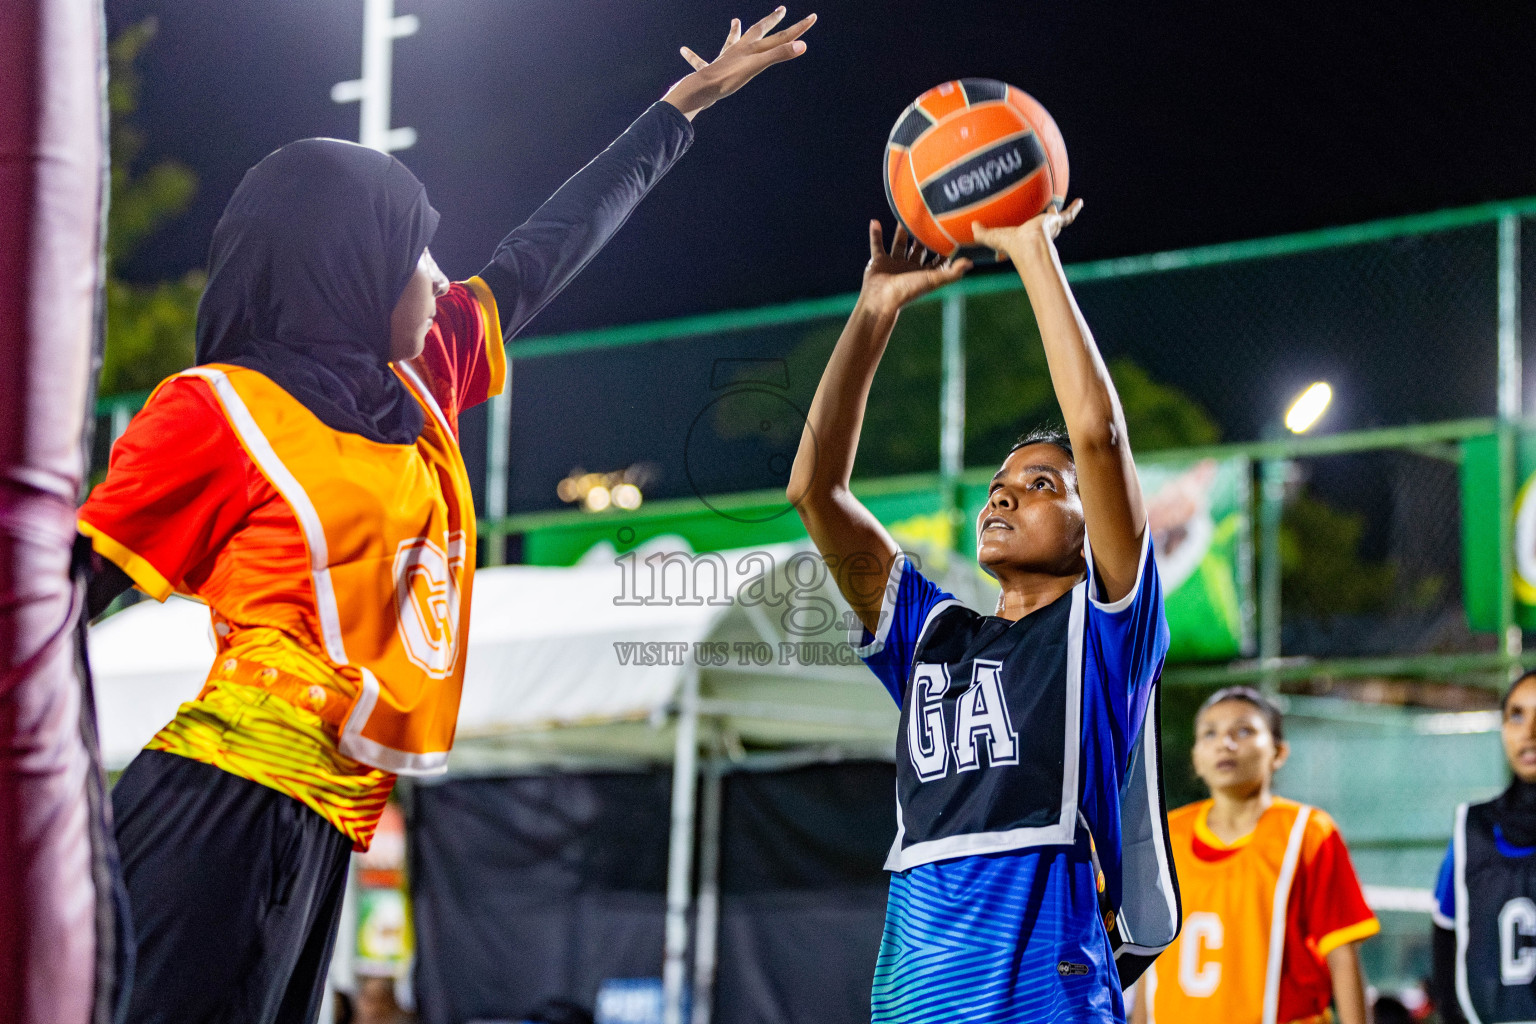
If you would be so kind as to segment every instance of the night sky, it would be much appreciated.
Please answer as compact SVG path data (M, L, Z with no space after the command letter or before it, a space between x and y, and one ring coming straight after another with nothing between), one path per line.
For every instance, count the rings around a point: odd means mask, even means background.
M1065 259L1082 260L1245 238L1536 193L1536 17L1525 3L1156 3L1015 2L903 3L886 0L827 0L803 58L774 70L699 118L697 143L611 246L529 330L540 333L837 293L854 288L865 253L864 222L887 213L879 178L881 149L895 115L921 90L953 76L1001 77L1033 93L1052 111L1068 142L1072 191L1088 201L1084 218L1061 243ZM687 70L677 45L713 52L730 16L758 12L710 0L398 0L398 12L419 14L423 30L396 43L394 124L416 127L421 141L400 155L425 182L444 219L433 249L450 274L467 275L481 266L500 237ZM361 0L222 0L218 3L112 0L108 10L117 26L154 13L161 33L140 62L145 78L141 118L152 156L172 155L196 169L202 183L196 206L129 268L143 277L199 265L217 214L245 168L282 143L308 135L357 136L356 105L333 105L329 86L360 73Z
M1536 17L1525 3L1245 3L929 2L827 0L804 57L776 68L697 119L698 141L603 254L525 332L535 335L852 291L866 256L866 219L889 218L880 181L882 148L894 118L921 90L956 76L1000 77L1031 92L1053 112L1071 153L1071 189L1088 207L1059 245L1069 262L1241 239L1536 194ZM469 276L485 263L498 240L687 70L678 45L713 54L732 15L749 19L767 11L706 1L398 0L397 12L420 15L422 32L395 44L394 125L415 127L419 144L398 154L424 181L443 219L432 249L451 276ZM1151 282L1113 293L1079 290L1106 352L1129 355L1212 410L1229 440L1259 436L1287 389L1332 374L1340 397L1329 429L1492 413L1492 232L1452 240L1456 261L1398 246L1358 280L1378 274L1387 291L1356 303L1324 257L1281 279L1254 272L1226 288L1233 318L1210 314L1186 332L1167 296L1204 287L1198 278ZM173 156L195 169L202 184L193 209L138 253L127 274L147 280L201 264L215 218L245 169L278 145L309 134L356 138L357 106L331 103L331 84L360 74L361 0L111 0L108 13L118 27L155 14L161 31L141 60L147 157ZM741 339L677 347L673 373L700 386L646 381L640 353L564 365L558 359L525 363L515 376L513 509L549 506L555 481L575 464L606 471L641 458L677 463L684 429L707 392L710 359L751 354ZM1536 284L1536 232L1527 226L1527 292ZM764 338L762 355L782 354L796 339ZM466 454L475 470L477 421L466 422ZM676 472L657 496L685 491Z

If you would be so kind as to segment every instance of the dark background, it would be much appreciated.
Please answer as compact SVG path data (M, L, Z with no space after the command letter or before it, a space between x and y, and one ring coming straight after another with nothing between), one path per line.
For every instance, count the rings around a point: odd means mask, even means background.
M970 2L963 5L872 0L826 0L804 58L771 72L698 119L698 143L609 248L529 329L536 334L844 292L857 286L868 216L888 216L879 180L881 149L894 117L920 91L954 76L997 76L1032 92L1052 111L1069 145L1072 192L1087 199L1087 212L1062 242L1064 259L1081 260L1251 237L1536 193L1536 15L1523 3L1199 3ZM420 142L399 156L422 177L444 218L433 249L450 275L466 276L481 267L498 239L686 71L678 45L713 53L731 16L755 17L764 11L711 0L399 0L398 13L418 13L422 32L395 44L394 125L416 127ZM360 74L360 0L225 0L217 4L115 0L108 11L116 27L156 14L161 34L140 60L145 82L139 119L148 136L147 159L172 155L197 171L202 184L194 207L125 268L129 277L160 277L201 264L216 216L244 170L272 148L307 134L356 138L358 108L329 101L331 84Z
M533 335L844 293L857 287L870 215L890 221L880 181L881 148L897 114L922 90L954 76L1001 77L1035 94L1053 113L1068 143L1072 191L1089 205L1059 245L1067 262L1136 254L1536 195L1536 13L1522 3L1195 3L972 2L965 5L828 0L801 56L699 116L697 142L607 249L526 330ZM1336 388L1324 431L1491 415L1494 410L1494 228L1489 225L1364 247L1076 286L1106 357L1126 357L1206 410L1228 441L1272 433L1290 397L1317 378ZM423 28L395 44L393 125L415 127L419 143L398 155L422 177L444 218L432 248L453 277L477 272L499 239L686 71L679 44L712 53L733 14L750 20L764 11L708 1L396 0ZM362 0L228 0L215 4L113 0L108 12L117 29L154 15L160 33L139 59L145 166L168 156L189 165L201 180L194 204L121 267L129 280L170 278L201 264L215 219L243 171L276 146L309 134L357 137L357 106L331 103L330 86L360 74ZM791 370L789 401L804 409L839 324L834 320L515 363L509 507L514 512L561 507L554 485L576 466L603 472L648 462L647 500L693 494L685 469L688 430L714 399L712 367L717 357L785 358ZM1455 477L1375 455L1306 461L1301 472L1312 493L1366 520L1361 554L1404 564L1431 550L1439 612L1459 600ZM859 476L929 471L937 467L938 313L931 306L905 314L873 394ZM779 483L761 459L727 460L710 490L767 488ZM477 490L484 478L484 417L477 409L463 419L464 452ZM1525 337L1536 340L1536 224L1525 225ZM995 460L1003 432L969 439L968 465ZM972 419L989 382L972 338ZM974 301L968 318L1017 321ZM792 452L799 430L784 430L775 452Z

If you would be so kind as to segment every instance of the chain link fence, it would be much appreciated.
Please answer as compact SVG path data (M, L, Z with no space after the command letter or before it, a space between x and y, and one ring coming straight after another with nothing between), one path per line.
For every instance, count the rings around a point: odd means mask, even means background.
M1425 971L1427 923L1422 905L1449 830L1451 803L1496 791L1504 775L1487 709L1512 666L1495 629L1468 621L1468 517L1491 508L1507 521L1514 491L1466 473L1467 439L1512 429L1510 399L1500 406L1500 375L1516 374L1509 396L1526 394L1519 339L1536 337L1536 199L1291 237L1069 267L1069 277L1121 391L1133 447L1151 463L1227 459L1251 477L1246 522L1263 529L1261 466L1279 466L1279 529L1270 539L1281 570L1266 591L1251 550L1229 559L1268 630L1232 664L1169 667L1167 763L1187 765L1194 707L1218 684L1254 680L1295 694L1294 757L1279 790L1332 810L1353 842L1361 878L1399 901L1367 962L1377 982L1409 983ZM783 307L513 342L512 396L464 416L461 439L486 530L512 543L484 545L493 560L520 557L523 539L539 529L598 522L621 544L673 526L670 517L715 513L777 540L797 530L782 494L815 387L854 298L841 296ZM1021 432L1059 417L1033 319L1015 276L1000 267L904 312L878 374L866 417L855 474L921 527L965 549L943 520L964 475L940 458L947 434L957 440L963 466L989 473ZM1280 424L1287 402L1314 380L1330 381L1336 398L1317 440L1287 439ZM144 395L101 401L92 475L103 474L110 445ZM622 479L644 490L643 508L577 510L599 481ZM1347 703L1320 697L1361 698L1428 709L1359 721ZM1175 803L1202 795L1192 777L1173 769L1168 780ZM888 498L901 489L933 492L932 502ZM1502 587L1513 577L1506 550Z

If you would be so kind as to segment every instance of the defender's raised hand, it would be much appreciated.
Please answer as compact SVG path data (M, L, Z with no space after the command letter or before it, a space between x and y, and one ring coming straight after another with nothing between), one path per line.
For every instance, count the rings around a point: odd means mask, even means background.
M799 39L816 22L816 14L810 15L790 27L770 35L770 31L785 17L786 9L781 6L743 32L740 19L733 19L726 40L713 62L704 60L688 47L682 47L680 53L696 70L672 87L664 98L691 120L700 111L738 90L769 66L797 57L805 52L806 44Z
M904 306L920 297L960 278L972 265L971 260L963 258L946 262L910 238L904 226L897 226L889 252L885 250L882 226L877 219L870 222L870 260L865 269L860 300L870 311L882 315L894 315Z

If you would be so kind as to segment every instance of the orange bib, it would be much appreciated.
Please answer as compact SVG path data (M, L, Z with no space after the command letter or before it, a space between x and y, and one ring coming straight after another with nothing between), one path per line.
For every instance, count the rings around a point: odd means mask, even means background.
M475 523L470 484L453 430L420 378L407 366L396 370L425 409L425 425L415 445L388 445L330 428L264 375L241 367L213 364L184 371L207 381L245 451L291 508L302 530L309 557L313 602L327 660L359 678L356 696L338 723L340 752L373 767L410 776L445 772L460 703L475 551Z
M1221 844L1206 829L1204 820L1209 801L1200 804L1198 813L1184 807L1169 816L1169 843L1174 850L1185 918L1180 936L1143 977L1151 1010L1149 1024L1279 1024L1287 1019L1280 1015L1280 993L1285 970L1285 936L1290 900L1311 808L1277 797L1252 834L1225 850L1221 859L1210 863L1188 852L1202 834L1211 845Z

